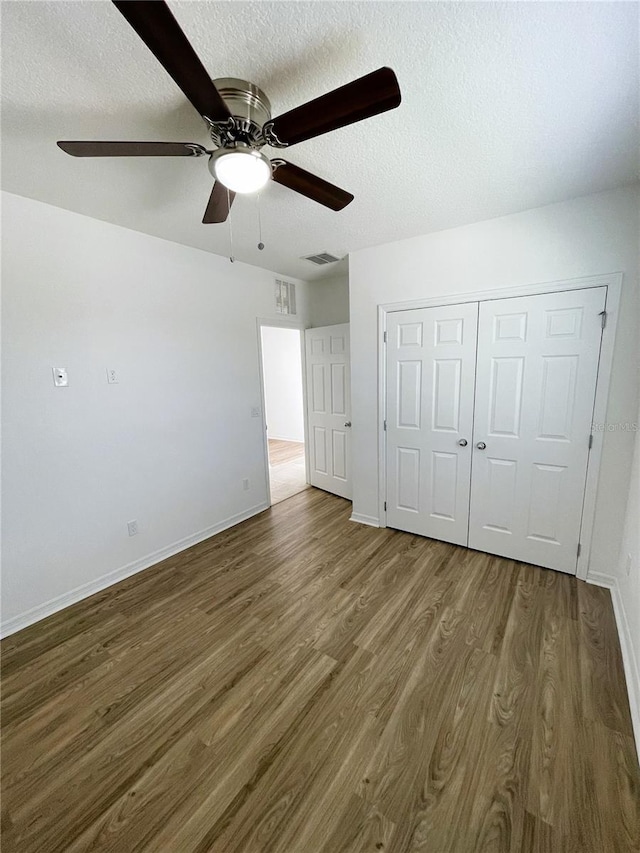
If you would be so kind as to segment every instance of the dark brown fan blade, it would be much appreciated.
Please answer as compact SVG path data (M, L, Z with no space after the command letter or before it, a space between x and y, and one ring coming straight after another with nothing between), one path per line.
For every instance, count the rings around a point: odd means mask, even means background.
M199 156L206 153L206 149L196 143L166 142L144 142L128 141L124 142L102 141L58 141L57 145L66 153L76 157L158 156Z
M235 192L228 190L221 182L216 182L213 187L202 222L205 224L222 223L228 218L229 211L235 197Z
M373 116L399 106L402 98L395 73L390 68L384 67L350 83L283 114L267 124L269 141L283 146L295 144Z
M113 0L114 4L174 80L199 113L215 121L224 121L231 115L206 70L164 0Z
M335 211L343 210L353 199L353 195L303 169L283 160L275 159L272 163L274 170L272 176L273 180Z

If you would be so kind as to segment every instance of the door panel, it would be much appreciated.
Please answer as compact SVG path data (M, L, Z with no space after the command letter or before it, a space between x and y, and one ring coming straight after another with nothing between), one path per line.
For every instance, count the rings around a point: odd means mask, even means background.
M331 407L332 414L337 415L346 416L346 363L331 364Z
M392 527L458 544L467 544L475 361L478 303L467 304L389 313L388 317L387 342L387 524ZM460 439L467 439L467 447L459 446Z
M455 513L457 473L457 454L434 451L432 455L432 463L431 467L432 477L431 487L432 503L432 513L433 517L451 521L455 521Z
M313 447L312 471L322 474L327 474L326 429L322 427L315 426L313 429L314 440Z
M333 445L332 449L333 476L345 482L347 475L346 462L347 456L346 447L347 437L346 430L333 429L332 434Z
M432 416L432 430L439 431L458 432L459 423L460 386L462 363L460 359L435 359L433 365L434 372L433 385L433 399L431 408Z
M403 361L398 363L398 412L397 427L402 428L409 428L420 429L421 415L421 402L422 384L421 380L422 366L421 361Z
M575 574L575 570L601 337L600 312L604 310L606 293L605 287L483 302L479 310L475 417L469 533L469 547ZM477 449L478 442L486 444L486 449Z
M324 364L313 364L311 368L311 379L310 384L311 388L312 412L320 414L326 414L325 399L325 395Z
M487 503L486 516L492 520L487 523L488 528L504 533L512 534L514 529L513 518L514 501L517 472L517 461L509 459L497 459L488 455L487 460L487 483L484 497Z
M312 485L346 498L351 498L350 459L350 428L346 425L350 420L350 390L349 327L347 323L333 326L305 330L309 433L312 437L309 481Z
M490 409L490 420L488 430L488 434L492 436L504 435L514 437L519 437L520 427L522 396L522 385L524 369L524 358L491 358L491 379L489 391Z
M400 447L396 448L397 469L397 509L418 513L420 508L419 492L420 472L420 449Z

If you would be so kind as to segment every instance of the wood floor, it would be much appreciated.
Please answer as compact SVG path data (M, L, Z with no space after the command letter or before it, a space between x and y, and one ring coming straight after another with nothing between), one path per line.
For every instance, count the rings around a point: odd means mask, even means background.
M269 452L269 464L271 499L272 505L281 501L285 500L309 487L306 481L305 458L305 447L303 442L294 442L270 438L268 442Z
M292 462L298 462L304 459L304 443L270 438L268 441L270 465L275 466Z
M429 853L592 853L639 850L640 780L609 593L564 575L397 532L349 523L350 504L312 488L266 512L5 640L3 644L3 852L99 851L185 853L312 853L425 851Z

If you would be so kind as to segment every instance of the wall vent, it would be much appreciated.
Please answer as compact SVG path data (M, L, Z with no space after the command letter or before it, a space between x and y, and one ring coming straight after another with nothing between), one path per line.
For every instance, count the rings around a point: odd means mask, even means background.
M291 315L296 315L295 284L278 279L275 279L275 308L277 313Z
M327 264L334 263L340 260L339 258L328 253L323 252L308 256L304 256L303 260L304 259L309 261L317 265L323 265Z

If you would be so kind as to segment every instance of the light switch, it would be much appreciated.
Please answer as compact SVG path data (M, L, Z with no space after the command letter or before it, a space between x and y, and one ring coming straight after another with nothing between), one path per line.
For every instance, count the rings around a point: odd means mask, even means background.
M254 418L259 418L261 414L261 410L260 407L252 407L251 410L251 417Z
M67 370L64 368L56 368L52 368L54 383L55 387L68 387L68 381Z

